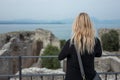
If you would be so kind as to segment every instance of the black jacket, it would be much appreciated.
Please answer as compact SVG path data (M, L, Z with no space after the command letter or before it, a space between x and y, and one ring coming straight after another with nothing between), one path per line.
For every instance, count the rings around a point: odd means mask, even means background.
M63 59L67 58L67 69L66 73L65 80L82 80L82 79L79 66L78 61L77 55L74 45L71 45L70 47L70 39L69 39L64 46L60 53L58 57L59 60L63 60ZM94 66L94 57L100 57L102 55L102 51L100 42L98 38L96 38L95 41L94 52L92 54L88 54L88 53L86 50L85 53L81 56L82 60L84 69L86 77L87 80L92 80L96 73Z

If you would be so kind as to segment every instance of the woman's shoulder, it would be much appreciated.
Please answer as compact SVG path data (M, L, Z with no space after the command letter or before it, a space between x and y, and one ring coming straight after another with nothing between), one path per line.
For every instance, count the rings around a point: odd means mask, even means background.
M69 46L73 43L71 43L71 39L67 39L69 40L66 40L66 44L70 45Z
M97 37L95 37L95 42L100 42L100 39Z
M99 44L99 47L101 45L101 41L100 40L97 36L95 39L95 44L97 48Z
M67 39L69 40L66 40L66 43L70 43L71 39Z

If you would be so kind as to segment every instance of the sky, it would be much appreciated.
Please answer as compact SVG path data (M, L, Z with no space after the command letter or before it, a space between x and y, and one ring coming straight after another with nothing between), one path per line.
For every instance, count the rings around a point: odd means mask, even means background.
M37 20L56 20L67 19L74 18L81 12L87 12L90 16L91 17L96 17L97 19L104 20L111 20L120 19L120 0L0 0L0 20L14 20L23 19L30 20L28 19Z

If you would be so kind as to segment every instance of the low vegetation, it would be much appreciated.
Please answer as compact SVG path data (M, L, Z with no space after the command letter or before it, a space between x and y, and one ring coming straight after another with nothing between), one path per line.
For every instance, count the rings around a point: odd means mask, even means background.
M51 58L42 58L42 67L45 67L49 69L55 69L60 68L60 61L58 61L58 58L54 57L55 58L51 57L53 58L49 57ZM45 48L44 53L42 56L55 56L56 55L57 56L60 51L57 47L50 45L49 45Z
M118 51L120 46L119 45L119 36L118 32L114 30L111 30L107 33L103 34L101 38L102 42L103 50L110 51Z

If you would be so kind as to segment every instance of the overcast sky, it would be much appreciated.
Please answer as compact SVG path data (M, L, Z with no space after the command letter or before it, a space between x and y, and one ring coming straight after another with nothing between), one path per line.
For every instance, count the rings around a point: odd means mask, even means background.
M21 19L25 19L42 20L40 19L49 20L56 20L70 18L74 18L78 13L83 12L87 12L91 17L95 17L99 19L105 19L109 20L116 19L120 19L120 0L0 0L0 20L12 20Z

